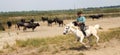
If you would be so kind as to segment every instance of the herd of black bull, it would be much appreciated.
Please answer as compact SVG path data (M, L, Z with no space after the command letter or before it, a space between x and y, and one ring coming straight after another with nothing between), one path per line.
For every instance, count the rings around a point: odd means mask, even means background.
M21 19L20 21L16 23L15 27L17 27L20 31L20 27L23 27L23 31L24 31L28 28L31 28L34 32L34 30L37 26L41 26L40 25L39 23L35 23L34 20L34 19L29 20L31 21L26 21L25 19ZM43 22L47 21L48 22L48 26L52 26L52 22L53 23L57 24L58 22L59 26L63 26L63 20L59 19L60 18L49 19L45 17L43 17L41 19ZM12 25L12 22L11 21L7 21L8 30L9 29L10 29ZM4 32L5 29L1 23L0 24L1 30L3 30Z
M28 28L32 28L33 32L34 30L37 26L41 26L40 25L39 23L34 23L34 19L32 19L29 21L25 21L25 19L21 19L20 21L16 23L15 27L17 27L20 31L20 27L23 27L23 31L24 31ZM8 30L9 29L10 29L12 25L12 22L11 21L7 21Z
M41 26L40 25L39 23L34 23L34 19L32 19L28 22L27 22L23 19L22 18L20 22L17 22L17 26L20 31L20 27L23 27L23 31L25 31L27 27L28 28L32 28L33 32L34 30L37 26Z
M52 26L53 21L56 25L57 22L59 25L59 26L63 26L64 23L62 19L57 18L57 17L52 19L48 19L48 17L43 17L40 19L44 22L47 21L48 22L48 26Z
M32 28L33 32L34 30L37 26L41 26L40 25L39 23L34 23L34 19L32 19L28 22L29 21L25 21L25 19L21 19L20 22L15 23L17 24L17 27L20 31L20 27L23 27L24 32L27 28ZM58 22L59 26L63 26L64 24L63 20L56 17L57 18L50 19L47 17L41 17L41 19L43 22L47 21L48 25L48 26L52 26L52 22L53 23L57 24ZM97 15L90 15L89 17L93 19L94 21L94 19L98 19L104 16L102 15L104 14L101 14ZM12 22L11 21L7 21L7 25L9 29L11 28L12 24ZM0 30L3 30L4 32L5 29L1 23L0 24L0 28L1 26Z

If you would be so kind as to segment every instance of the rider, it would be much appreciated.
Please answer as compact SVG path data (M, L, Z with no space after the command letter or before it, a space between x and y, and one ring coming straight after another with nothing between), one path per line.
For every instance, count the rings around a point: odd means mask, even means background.
M77 12L77 17L78 15L77 19L77 23L80 28L80 29L83 33L85 37L86 36L85 29L85 24L86 18L82 15L82 11L78 11L80 12Z

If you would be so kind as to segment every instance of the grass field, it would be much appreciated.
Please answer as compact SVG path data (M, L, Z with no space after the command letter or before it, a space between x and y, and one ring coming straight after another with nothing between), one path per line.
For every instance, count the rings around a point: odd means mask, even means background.
M12 53L13 51L15 55L16 54L18 53L16 52L17 50L19 54L22 50L23 53L24 51L27 53L23 54L25 53L22 54L22 53L18 55L34 55L32 54L39 55L43 54L50 55L54 55L58 53L65 52L64 54L68 54L69 55L69 54L74 55L83 55L85 54L81 52L73 53L69 53L69 51L71 52L70 50L74 51L77 50L82 51L86 50L86 48L82 46L79 42L76 42L76 40L73 34L69 34L67 35L62 36L64 35L62 35L50 38L49 37L47 38L39 38L41 39L37 38L29 39L24 41L22 40L16 40L16 45L15 45L11 47L7 46L6 49L7 50L0 51L0 54L14 54ZM116 38L114 39L120 40L120 27L118 28L112 28L108 31L103 31L98 33L100 36L100 40L99 42L101 43L108 42L113 39ZM95 38L93 37L91 37L93 41L92 40L91 46L94 47L95 47L96 43L95 45ZM83 40L86 41L87 41L87 39ZM31 51L34 50L33 52ZM92 47L91 49L93 49Z

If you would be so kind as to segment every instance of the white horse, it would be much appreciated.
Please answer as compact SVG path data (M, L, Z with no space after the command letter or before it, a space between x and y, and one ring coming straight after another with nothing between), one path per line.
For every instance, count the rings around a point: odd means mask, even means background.
M64 30L63 33L64 34L68 33L70 31L74 33L77 38L78 42L79 40L81 44L82 43L84 46L85 44L83 41L84 37L90 37L92 35L96 37L97 39L96 38L96 42L98 45L99 37L97 34L97 29L101 28L100 27L97 23L95 26L87 26L89 27L85 30L86 36L83 36L85 35L81 32L83 31L80 31L79 27L73 25L75 24L72 23L70 23L66 25ZM88 39L89 41L91 40L89 39Z

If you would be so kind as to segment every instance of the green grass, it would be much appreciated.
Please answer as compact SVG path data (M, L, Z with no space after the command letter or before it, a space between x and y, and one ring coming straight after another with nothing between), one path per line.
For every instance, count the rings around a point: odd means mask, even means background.
M120 41L120 27L116 28L112 28L108 31L99 33L101 41L100 39L100 41L103 42L111 40L113 38L119 39Z
M65 43L72 42L74 39L73 35L69 34L71 35L63 36L57 36L53 38L48 38L36 39L38 38L34 39L29 39L25 41L18 40L17 43L18 46L23 47L29 46L40 47L38 46L43 45L54 44L59 45Z
M48 51L49 52L50 51L51 52L52 51L52 53L55 53L60 51L69 50L69 48L73 47L77 47L82 45L78 43L74 43L75 39L76 38L72 36L74 35L69 34L71 35L63 36L57 36L53 38L49 38L37 39L29 39L25 41L19 40L17 42L17 46L20 47L35 47L39 48L39 51L37 52L41 52ZM51 49L52 49L52 50L51 50Z

